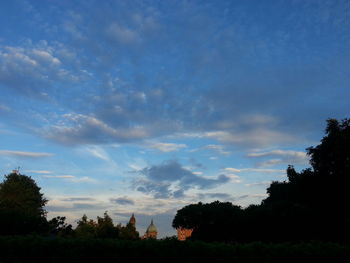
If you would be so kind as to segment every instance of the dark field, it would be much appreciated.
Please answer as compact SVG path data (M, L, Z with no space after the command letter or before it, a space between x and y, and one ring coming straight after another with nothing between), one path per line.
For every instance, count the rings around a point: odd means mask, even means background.
M283 243L271 244L255 242L256 243L238 244L206 243L202 242L180 242L176 240L158 240L138 241L90 239L72 239L56 238L30 237L0 237L0 262L112 262L140 262L144 261L151 262L294 262L301 260L309 260L321 262L349 262L350 258L350 244L344 244L314 242L302 243Z

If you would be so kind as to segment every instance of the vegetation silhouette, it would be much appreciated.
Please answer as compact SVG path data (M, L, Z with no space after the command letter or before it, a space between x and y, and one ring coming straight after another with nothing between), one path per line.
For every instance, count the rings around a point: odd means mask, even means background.
M40 190L40 189L32 178L21 175L16 171L14 171L8 175L5 175L5 179L0 185L0 235L19 234L42 233L47 228L46 213L44 207L47 202Z
M15 170L11 173L4 176L4 180L0 185L0 236L17 235L38 235L60 237L93 238L113 238L134 240L139 239L139 234L134 226L130 224L123 226L121 224L114 226L113 221L106 211L102 217L97 216L97 221L90 219L85 215L78 221L77 227L73 230L72 225L65 223L66 217L62 216L53 217L50 221L46 217L47 213L44 207L48 200L44 198L44 196L40 191L41 189L31 177L21 174Z
M350 241L350 217L348 188L350 180L350 119L345 119L340 122L335 119L328 119L325 135L318 146L307 148L307 153L310 158L311 167L297 172L292 165L288 165L287 172L288 181L279 182L274 180L267 189L268 197L258 205L251 205L244 209L228 203L222 203L218 201L208 204L199 203L186 206L178 211L173 221L173 227L193 228L192 240L235 242L268 241L272 242L313 240L342 241Z

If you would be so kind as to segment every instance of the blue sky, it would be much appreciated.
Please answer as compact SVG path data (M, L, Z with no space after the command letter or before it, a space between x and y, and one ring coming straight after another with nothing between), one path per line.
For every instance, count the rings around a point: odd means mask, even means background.
M300 169L309 166L305 148L319 143L322 137L326 118L349 118L350 48L350 1L344 1L74 1L39 1L5 0L0 2L0 172L5 175L18 166L21 172L34 178L49 200L47 207L49 217L65 215L72 224L85 213L93 219L107 210L116 223L125 223L133 212L136 216L138 229L142 234L153 217L161 236L176 234L170 223L176 211L187 204L196 202L229 201L242 206L260 202L266 195L266 188L272 180L285 180L285 169L289 163Z

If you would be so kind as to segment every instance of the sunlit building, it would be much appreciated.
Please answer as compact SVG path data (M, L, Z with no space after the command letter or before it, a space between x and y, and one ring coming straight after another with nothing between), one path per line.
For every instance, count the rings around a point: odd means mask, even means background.
M151 221L151 223L148 227L145 234L143 235L142 239L157 239L157 229L153 222L153 218Z
M142 239L157 239L157 233L158 235L157 229L153 222L153 218L151 221L151 223L148 227L145 233L141 238ZM135 228L136 230L136 219L133 213L129 221L129 224L133 225Z
M193 230L194 229L188 229L179 227L178 229L177 227L177 236L178 240L183 241L184 241L188 238L191 237Z

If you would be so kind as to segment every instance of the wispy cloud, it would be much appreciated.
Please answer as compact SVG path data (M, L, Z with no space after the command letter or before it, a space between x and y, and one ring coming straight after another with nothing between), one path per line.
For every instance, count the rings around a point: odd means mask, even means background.
M288 150L272 150L274 151L260 152L256 152L247 154L248 157L262 157L279 156L287 157L300 158L305 159L307 156L305 152L296 151Z
M44 170L25 170L24 172L28 173L39 174L50 174L54 173L52 171Z
M226 148L222 145L214 144L211 144L198 148L190 150L188 151L191 152L196 152L200 150L211 150L218 153L222 155L230 155L231 153L231 152L224 149Z
M123 142L134 141L147 138L149 133L140 125L136 125L133 127L112 127L107 123L95 117L81 114L65 114L59 125L48 126L43 136L54 141L69 145L84 144L97 144L104 143Z
M85 176L83 177L75 177L67 179L71 182L78 183L84 182L85 183L96 183L97 181L97 180L90 177Z
M249 153L246 157L253 158L260 158L273 157L277 157L272 159L264 160L258 163L257 164L258 167L265 167L272 166L280 164L307 164L308 162L308 158L306 153L304 152L289 150L272 150L274 151L258 152Z
M40 158L49 157L53 155L52 153L38 152L28 152L22 151L4 150L0 150L0 155L7 156L23 158Z
M244 168L236 169L238 168L226 167L228 168L224 168L223 171L234 173L247 172L265 173L282 173L286 171L282 169L273 169L255 168Z
M62 198L61 201L68 202L83 201L93 201L96 199L89 197L69 197L65 198Z
M154 149L156 149L162 152L170 152L177 151L179 150L188 147L184 144L168 143L152 142L154 143L149 142L147 145L147 147Z
M107 161L111 161L111 160L107 152L102 148L98 146L88 146L84 148L85 151L89 153L93 156L99 159Z
M68 179L75 178L75 176L71 175L45 175L42 177L47 178L53 178L64 179Z
M65 179L67 181L75 183L79 183L83 182L88 183L95 183L98 181L94 179L86 176L82 177L78 177L71 175L45 175L42 177L46 178L61 179Z
M281 143L288 143L297 140L290 134L285 133L265 127L256 127L254 128L249 128L243 132L238 130L227 131L223 130L206 132L205 135L206 137L215 139L223 143L230 144L236 144L248 147L253 147L253 148L270 146Z
M227 172L233 173L237 173L241 171L241 169L231 168L232 167L229 167L222 169Z
M261 186L266 187L271 184L271 181L261 181L263 182L259 182L253 183L245 184L245 186L250 187L257 186Z
M197 195L200 200L207 199L213 199L226 200L230 200L232 199L232 195L225 193L201 193Z
M122 205L133 205L136 203L133 200L127 197L121 197L117 198L112 198L109 200L113 203L119 204Z

